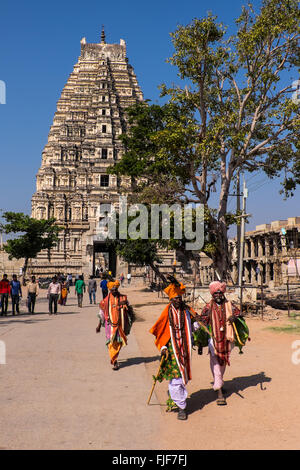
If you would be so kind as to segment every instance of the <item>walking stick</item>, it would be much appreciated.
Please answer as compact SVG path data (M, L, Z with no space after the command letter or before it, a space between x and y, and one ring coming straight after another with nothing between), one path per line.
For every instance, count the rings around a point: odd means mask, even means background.
M154 378L154 382L152 386L152 388L147 402L148 406L151 399L156 383L158 374L159 374L163 361L168 358L168 353L167 351L167 356L163 355L161 358L158 370L156 376Z

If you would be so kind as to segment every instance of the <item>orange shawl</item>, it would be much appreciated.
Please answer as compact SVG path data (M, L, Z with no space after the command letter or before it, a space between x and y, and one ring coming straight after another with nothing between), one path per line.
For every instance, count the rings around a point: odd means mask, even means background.
M100 303L100 308L104 311L105 320L111 325L110 336L110 340L112 344L117 336L118 332L123 345L127 345L127 338L124 332L125 318L126 313L127 314L127 305L118 305L122 301L127 301L127 295L120 295L115 297L109 294Z
M165 308L156 322L149 331L156 337L155 344L160 351L161 347L166 345L170 339L171 335L170 334L169 321L168 314L170 302ZM185 306L185 310L188 310L191 316L195 316L196 312L189 306Z
M170 302L165 308L156 322L149 331L156 337L155 342L155 344L160 351L161 347L166 345L170 339L170 334L169 321L168 312L170 304Z
M192 378L191 373L191 339L190 341L191 332L189 326L189 322L185 321L185 329L187 337L189 337L188 342L188 350L189 350L187 363L184 365L180 364L179 359L176 354L176 350L173 343L174 339L175 338L171 338L171 333L169 319L169 308L171 304L169 303L165 308L161 314L159 318L149 331L156 337L155 344L159 350L164 346L166 346L169 340L171 339L174 352L177 362L179 368L181 373L184 384L185 384ZM192 308L185 305L184 310L189 312L191 316L195 316L196 312Z

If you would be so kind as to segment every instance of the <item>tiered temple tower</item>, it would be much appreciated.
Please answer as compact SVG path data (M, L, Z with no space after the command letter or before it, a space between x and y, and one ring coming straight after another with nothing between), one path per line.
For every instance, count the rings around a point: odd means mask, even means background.
M41 253L37 259L32 261L32 271L40 275L52 274L56 272L92 274L97 264L97 252L107 251L103 243L98 241L97 230L99 223L99 204L104 203L118 204L121 182L116 176L106 174L107 167L121 158L123 150L122 143L117 137L126 130L126 121L125 108L143 99L133 68L128 64L125 41L121 39L119 44L106 44L104 31L102 29L101 42L96 44L88 44L84 37L81 41L81 54L67 82L57 103L57 108L49 134L47 143L42 154L42 163L37 175L36 192L32 198L32 217L40 219L54 217L64 229L61 233L57 248L52 251L50 264L46 253ZM110 252L110 268L115 271L116 261Z

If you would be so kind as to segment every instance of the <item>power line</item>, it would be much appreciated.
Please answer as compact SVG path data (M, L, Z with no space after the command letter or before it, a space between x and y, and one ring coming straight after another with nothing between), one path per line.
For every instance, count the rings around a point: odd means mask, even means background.
M251 192L257 191L256 190L265 185L268 180L268 178L265 179L259 182L257 186L252 187L248 188L252 191Z

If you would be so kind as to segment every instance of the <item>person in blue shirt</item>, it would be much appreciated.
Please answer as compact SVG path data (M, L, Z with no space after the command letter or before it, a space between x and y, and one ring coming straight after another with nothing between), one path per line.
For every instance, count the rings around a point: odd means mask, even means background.
M101 282L100 283L100 287L102 290L103 300L108 294L107 280L103 278Z
M15 310L17 314L18 312L19 314L19 307L20 297L22 297L22 293L20 281L17 280L17 275L14 274L12 277L12 281L10 283L11 290L12 308L12 314L15 315Z

